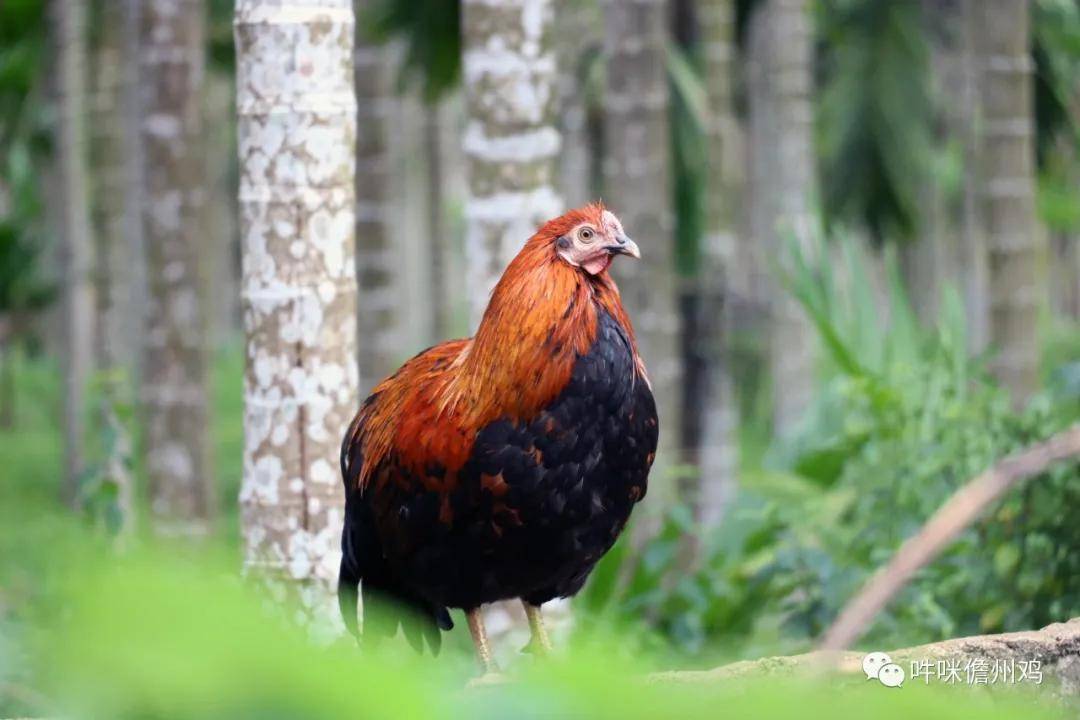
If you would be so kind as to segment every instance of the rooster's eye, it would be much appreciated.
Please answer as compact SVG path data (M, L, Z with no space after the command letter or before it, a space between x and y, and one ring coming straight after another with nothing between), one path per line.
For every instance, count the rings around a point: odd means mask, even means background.
M584 242L590 242L593 240L595 233L591 228L585 228L580 231L579 236Z

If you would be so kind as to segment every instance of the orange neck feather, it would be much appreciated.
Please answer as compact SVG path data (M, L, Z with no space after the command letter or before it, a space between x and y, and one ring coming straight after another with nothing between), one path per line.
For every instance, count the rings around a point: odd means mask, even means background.
M454 482L453 475L468 458L477 431L495 419L528 420L553 401L568 383L578 356L588 352L596 337L599 307L605 309L626 331L637 354L633 331L614 283L606 271L591 277L558 258L550 228L545 228L530 239L508 267L496 287L476 334L470 341L455 343L452 362L425 370L419 378L396 378L413 389L403 391L393 432L386 433L378 447L369 447L367 463L376 462L393 444L405 462L419 468L436 457L448 472L444 482Z

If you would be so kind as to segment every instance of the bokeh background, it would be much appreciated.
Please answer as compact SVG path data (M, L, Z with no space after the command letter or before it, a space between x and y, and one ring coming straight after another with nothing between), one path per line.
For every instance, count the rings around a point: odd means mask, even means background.
M601 633L602 646L645 667L694 667L808 649L858 587L965 481L1006 454L1080 421L1080 4L1073 0L331 0L267 5L325 6L322 29L349 39L333 48L352 72L355 130L327 152L350 163L349 244L356 258L355 346L355 405L374 383L431 343L471 334L494 278L540 220L601 198L643 249L644 262L613 267L639 335L661 409L662 451L635 523L562 616L567 643ZM251 532L281 507L240 512L241 486L259 481L245 437L245 358L254 358L243 262L258 250L237 188L262 167L238 145L237 103L255 86L234 41L234 7L228 0L1 0L0 25L0 714L48 714L74 688L108 714L280 717L225 682L238 663L280 668L254 674L271 685L301 666L335 668L345 686L352 654L329 660L278 627L271 641L240 625L258 603L215 584L253 566ZM1080 466L1059 465L1008 496L909 585L872 624L865 647L899 647L968 634L1031 629L1080 615ZM334 685L323 678L278 706L392 713L401 706L308 703ZM271 35L279 20L237 25L243 54ZM311 545L299 555L331 554L335 527L310 528ZM185 686L189 662L210 662L216 637L232 652ZM395 697L429 696L361 664ZM190 699L185 687L234 699L212 711ZM280 41L280 69L296 69L300 51ZM466 672L467 638L456 638L447 651ZM314 570L297 578L318 594L328 581ZM110 682L75 661L85 653Z

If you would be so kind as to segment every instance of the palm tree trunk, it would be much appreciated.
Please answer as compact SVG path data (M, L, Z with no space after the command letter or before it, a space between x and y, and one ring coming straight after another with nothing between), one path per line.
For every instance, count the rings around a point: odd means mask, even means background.
M739 265L738 214L742 196L743 142L733 103L733 62L735 58L735 0L698 0L698 14L701 31L705 82L709 112L707 131L709 154L709 179L706 203L706 233L703 244L702 296L705 301L705 314L712 319L711 332L705 338L703 352L708 370L707 385L701 403L701 434L697 449L700 484L698 515L704 521L713 523L719 520L734 491L737 481L738 459L737 435L738 409L729 343L734 323L734 308L737 295L747 295L749 291L741 280L747 275Z
M595 0L557 0L555 44L558 62L558 84L559 108L557 119L562 140L562 150L559 156L559 190L569 205L574 207L582 205L597 198L598 190L594 181L599 172L592 167L595 154L589 121L589 110L587 106L590 59L602 48L604 29L599 3Z
M921 192L922 224L920 236L902 244L900 251L901 268L908 297L919 319L926 325L933 325L939 317L944 288L948 283L962 292L971 268L964 262L962 238L964 233L963 194L952 195L948 182L936 174L931 174ZM964 116L973 108L962 100L968 96L970 83L966 47L966 27L962 0L925 0L922 4L923 19L921 24L931 64L930 78L936 106L936 135L933 139L935 152L944 157L964 146L968 124Z
M124 60L121 43L123 24L122 6L118 0L102 0L95 5L98 30L91 57L90 134L90 157L94 170L91 189L91 217L94 240L96 265L94 277L96 290L95 355L97 364L103 368L112 368L131 354L122 351L128 319L124 317L127 277L125 273L128 255L123 245L124 193L124 164L123 129L120 118Z
M556 103L556 64L552 41L553 10L551 0L534 0L528 3L485 0L462 0L463 67L468 117L463 144L467 162L469 195L466 205L466 247L471 325L477 327L491 291L510 260L541 223L559 214L563 204L556 190L556 161L562 141L553 123Z
M446 216L447 210L444 190L445 174L445 161L443 157L443 120L445 113L440 101L434 100L427 105L423 127L423 144L428 166L425 176L427 185L427 278L431 296L429 341L440 342L448 336L451 320L446 279L447 254L451 248L448 240L451 229Z
M613 271L629 314L633 321L658 405L662 447L677 453L682 449L680 394L682 375L680 356L681 321L676 301L670 155L669 104L665 57L667 38L667 3L663 0L606 0L604 5L605 49L608 70L605 97L603 200L619 218L630 235L637 238L643 253L642 262L618 264Z
M131 528L133 489L133 479L129 468L131 439L116 410L118 404L124 402L133 351L131 329L136 318L131 300L131 255L126 242L125 221L129 198L126 193L125 160L126 147L122 112L127 61L124 44L125 10L123 0L101 0L95 4L97 33L92 57L90 117L91 123L90 148L93 168L92 217L96 262L95 282L96 290L95 357L101 376L102 395L98 412L100 421L114 439L106 449L107 456L102 459L103 472L117 490L117 506L122 525L118 530L123 533Z
M980 10L981 0L959 0L963 27L962 39L963 79L959 103L962 128L964 167L964 177L961 216L960 284L964 297L967 317L969 350L973 353L984 353L990 342L990 274L986 232L978 197L981 180L980 154L981 148L978 132L982 75L979 66L976 15Z
M70 506L78 503L78 480L84 469L84 412L86 384L91 366L93 349L94 299L91 281L92 251L90 231L85 124L86 97L86 6L83 0L53 2L53 10L59 54L58 65L59 96L58 149L61 179L60 200L64 241L63 323L65 347L64 354L64 410L65 470L63 497Z
M204 313L202 271L199 263L204 203L201 146L202 123L201 92L204 71L203 4L200 0L150 0L142 5L140 19L141 133L144 191L143 224L146 252L148 291L144 337L141 399L145 414L145 452L153 526L159 534L196 537L207 533L214 506L207 431L206 317Z
M433 136L431 140L439 145L439 171L437 180L429 176L429 182L437 182L441 196L442 220L445 231L438 237L430 237L430 244L438 247L432 254L432 272L439 272L441 278L432 284L433 297L442 299L441 317L446 331L431 338L437 341L456 336L468 335L471 298L469 293L461 292L461 280L468 275L468 261L465 254L466 217L469 190L467 158L461 141L467 121L466 94L463 88L448 94L439 104L437 122L427 124Z
M750 18L749 41L754 67L749 82L753 166L751 184L754 205L752 226L755 244L766 257L783 258L788 237L792 237L805 254L812 254L813 208L817 196L812 141L813 108L811 103L813 51L807 0L765 0ZM770 358L774 388L774 424L778 435L788 435L809 405L813 387L814 336L812 326L793 297L777 285L775 279L766 283L771 313Z
M236 5L237 99L240 172L239 202L243 251L243 311L246 337L244 474L240 497L245 570L256 575L279 596L296 600L313 622L338 624L332 590L337 576L343 500L335 461L345 428L357 406L355 216L356 107L353 68L354 19L350 3L327 4L324 0L241 0Z
M1052 258L1049 270L1051 274L1050 281L1050 295L1054 303L1053 309L1054 315L1075 320L1080 319L1080 237L1068 231L1057 231L1050 237Z
M122 234L123 238L122 250L127 252L128 297L124 301L130 309L129 319L123 342L133 374L134 387L141 387L142 367L144 359L141 346L148 292L146 257L142 211L145 203L145 190L143 182L142 109L141 94L140 41L143 0L121 0L123 18L121 30L124 56L121 101L121 122L125 139L124 166L124 192L125 198Z
M202 151L205 172L206 201L205 219L207 230L202 245L204 293L207 311L207 341L211 350L235 339L239 333L241 323L239 282L240 249L235 191L235 167L231 159L235 154L235 130L233 119L235 108L235 79L223 73L211 71L207 75L204 90L205 125L207 129Z
M991 341L996 350L991 368L1002 384L1010 391L1015 405L1023 404L1037 388L1039 351L1037 324L1041 301L1037 267L1041 233L1035 214L1035 195L1033 134L1032 61L1029 48L1029 0L983 0L974 15L980 75L980 158L981 180L978 201L986 234L989 256L990 318Z
M358 324L360 382L361 396L366 395L375 384L395 370L399 359L396 351L395 330L400 321L395 274L400 270L400 259L396 256L391 233L402 231L395 221L392 201L393 175L387 137L392 126L395 97L392 86L394 78L389 48L370 41L359 28L356 39L355 76L357 108L356 211L356 257L359 301ZM357 6L362 9L367 5L362 2Z

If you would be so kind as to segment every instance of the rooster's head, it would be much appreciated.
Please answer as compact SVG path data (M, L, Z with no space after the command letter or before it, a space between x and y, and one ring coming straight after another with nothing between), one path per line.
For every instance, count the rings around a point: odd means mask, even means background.
M619 219L601 204L595 203L568 212L558 218L550 221L541 229L540 234L553 242L558 258L590 275L598 275L607 269L616 255L626 255L640 260L640 251L636 243L627 236Z

